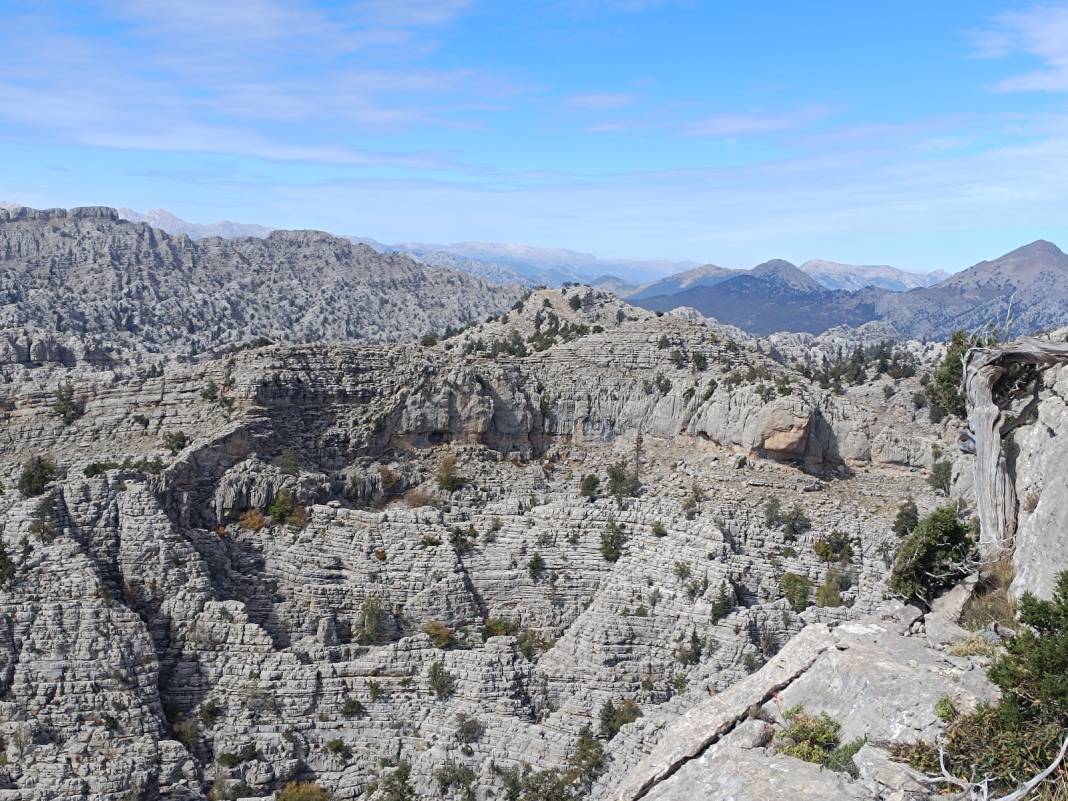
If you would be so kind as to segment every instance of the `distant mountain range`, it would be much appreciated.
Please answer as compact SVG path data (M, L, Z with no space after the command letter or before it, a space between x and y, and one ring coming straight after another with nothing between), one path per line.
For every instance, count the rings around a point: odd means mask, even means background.
M389 245L364 236L341 235L354 243L367 245L383 253L403 253L422 263L470 273L496 283L519 283L530 286L542 284L552 286L568 282L590 283L612 272L621 271L639 281L669 272L692 268L696 263L681 261L605 260L593 255L560 248L545 248L522 245L485 242L465 242L450 244L433 244L414 242ZM261 225L222 221L207 224L191 223L163 209L140 212L120 207L118 211L123 219L145 223L172 234L184 234L193 239L215 238L266 237L274 229Z
M522 245L484 242L463 242L451 244L402 243L385 248L405 253L421 261L438 257L442 254L484 265L488 264L507 269L531 283L553 286L569 282L590 284L605 277L626 281L645 281L668 272L691 269L696 263L661 260L602 259L594 255L560 248L547 248ZM617 272L625 275L627 279L616 279Z
M612 260L570 250L483 242L466 242L449 245L418 243L384 244L368 237L347 236L336 238L386 256L404 256L429 267L478 277L489 284L556 285L568 282L586 283L610 291L638 306L663 311L685 307L757 335L781 331L820 333L840 325L856 326L875 321L888 322L904 337L943 338L957 328L975 329L992 323L1007 324L1014 334L1068 323L1068 257L1054 244L1040 240L991 261L984 261L957 274L909 272L886 265L851 265L812 259L798 266L777 258L746 271L680 261ZM143 213L121 208L117 216L195 240L256 238L269 239L273 230L265 226L224 221L208 224L190 223L161 208ZM205 253L231 246L207 245ZM252 244L240 247L254 252Z
M518 283L528 286L546 285L553 286L571 282L589 284L634 301L673 294L695 286L710 286L746 271L682 261L655 260L602 259L594 255L561 248L548 248L506 243L472 242L441 244L414 242L387 244L365 236L342 235L354 243L365 244L383 253L403 253L425 264L466 272L495 283ZM932 285L948 277L944 272L923 273L906 271L886 265L850 265L817 259L804 262L799 269L827 289L857 290L868 286L897 291ZM143 222L172 234L184 234L193 239L210 238L266 237L273 229L262 225L223 221L206 224L189 222L162 208L142 212L120 207L119 216L134 222Z
M988 262L984 261L931 285L902 291L870 286L855 290L831 289L814 277L811 262L807 271L781 260L770 261L748 271L727 270L711 265L664 279L629 295L630 302L649 309L666 311L683 306L758 335L781 331L820 333L840 324L854 326L878 320L890 322L901 335L918 338L945 338L958 328L970 330L996 324L1014 334L1061 326L1068 322L1068 257L1054 244L1041 239Z
M907 271L885 265L851 265L817 259L812 259L797 267L781 260L773 260L749 271L726 268L711 264L696 267L635 288L624 296L633 301L675 294L691 288L713 286L732 278L769 270L776 264L786 265L810 277L813 281L806 284L800 277L793 275L792 281L799 289L803 284L813 291L820 289L843 290L857 290L867 287L883 288L895 292L934 285L948 277L948 273L941 271L926 273Z
M464 272L429 267L399 253L381 253L368 246L316 231L274 231L265 237L198 239L171 235L149 225L122 220L115 209L101 207L43 210L5 207L0 214L0 329L43 331L129 342L149 351L186 353L264 338L289 343L344 341L408 341L472 323L506 311L524 294L521 286L490 284Z
M902 270L888 265L852 265L818 259L812 259L801 264L799 269L811 276L823 286L830 289L857 290L867 287L881 288L893 291L905 291L916 288L931 286L947 278L950 274L941 270L930 272L919 272Z

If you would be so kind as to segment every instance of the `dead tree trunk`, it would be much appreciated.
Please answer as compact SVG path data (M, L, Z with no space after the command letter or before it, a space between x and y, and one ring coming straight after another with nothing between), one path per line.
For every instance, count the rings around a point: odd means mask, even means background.
M1012 549L1017 525L1017 496L1002 446L1003 437L1010 433L1012 421L1005 413L1008 406L1007 400L994 397L994 387L1011 364L1031 364L1046 366L1068 362L1068 344L1023 337L1015 343L995 348L972 348L963 358L963 379L962 390L968 406L968 429L962 436L961 448L975 454L974 482L977 507L981 528L979 548L982 562L996 560Z

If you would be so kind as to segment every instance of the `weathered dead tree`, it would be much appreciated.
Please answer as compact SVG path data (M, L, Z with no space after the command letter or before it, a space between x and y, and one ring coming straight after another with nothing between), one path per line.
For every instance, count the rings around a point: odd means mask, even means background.
M974 482L977 510L981 526L979 549L981 562L985 563L996 560L1012 549L1017 525L1017 496L1002 443L1022 419L1022 412L1010 412L1013 396L995 397L995 387L1013 365L1035 365L1040 367L1068 363L1068 343L1057 343L1030 337L1024 337L1013 343L1002 346L972 348L964 355L962 390L968 407L968 429L961 436L961 449L975 454Z

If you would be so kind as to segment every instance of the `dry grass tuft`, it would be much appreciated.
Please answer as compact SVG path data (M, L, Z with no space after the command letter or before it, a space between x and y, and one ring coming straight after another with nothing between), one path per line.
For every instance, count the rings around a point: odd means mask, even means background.
M266 524L266 519L263 513L257 509L249 509L242 514L239 521L239 525L243 528L248 530L257 531L261 530Z
M1011 560L1003 559L986 567L982 572L974 593L964 606L959 623L964 628L975 630L986 628L995 623L1001 626L1014 627L1016 615L1015 605L1008 595L1008 590L1014 576Z
M998 646L986 639L982 635L976 634L953 643L947 650L950 655L960 657L971 657L978 656L993 657L999 650Z

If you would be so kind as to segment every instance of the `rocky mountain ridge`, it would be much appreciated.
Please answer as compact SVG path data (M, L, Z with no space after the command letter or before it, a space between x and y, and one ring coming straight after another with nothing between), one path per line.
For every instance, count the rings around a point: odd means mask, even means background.
M827 289L788 262L774 262L738 274L716 271L673 294L648 296L649 290L631 296L631 301L651 309L667 311L680 306L695 308L702 314L761 336L783 330L818 334L838 325L858 326L878 320L893 325L901 337L915 339L947 339L954 330L999 330L1004 337L1056 328L1068 323L1068 257L1053 244L1040 240L1013 251L997 259L981 262L936 284L899 293L871 287L851 291Z
M285 342L409 340L467 324L508 308L522 293L517 285L491 285L466 274L422 265L400 254L389 255L317 231L277 231L264 238L194 240L182 235L172 236L144 224L124 222L113 208L38 211L27 209L0 210L0 291L6 299L0 311L0 328L113 339L129 348L161 352L193 352L265 338Z
M709 279L722 272L727 275L740 273L711 265L694 266L685 262L652 260L599 259L591 255L563 249L537 248L499 243L471 242L446 245L418 243L387 245L366 237L347 236L354 243L367 244L381 252L403 252L424 263L461 270L498 283L519 283L530 286L578 282L609 290L622 297L644 298L673 293L697 284L707 285L716 282ZM903 270L886 265L853 265L813 258L801 264L799 269L813 276L823 288L851 290L874 287L897 291L933 285L949 276L941 270L928 273ZM213 236L232 237L268 235L272 229L266 226L223 221L207 224L190 223L162 208L143 213L119 208L122 218L137 222L145 222L169 233L184 233L195 239ZM643 273L673 271L669 277L640 283ZM621 275L609 275L610 270Z

